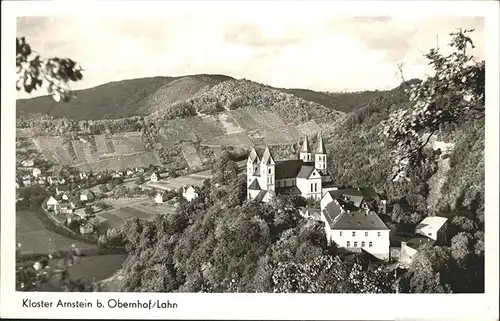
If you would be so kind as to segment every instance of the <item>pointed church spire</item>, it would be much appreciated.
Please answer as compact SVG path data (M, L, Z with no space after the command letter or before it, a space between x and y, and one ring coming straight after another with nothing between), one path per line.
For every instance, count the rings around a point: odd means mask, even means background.
M262 156L262 163L267 165L268 164L274 164L275 162L268 145L267 144L264 152Z
M326 149L323 142L321 130L318 135L318 140L316 152L318 154L326 154Z
M300 150L301 153L311 153L311 149L309 144L307 134L304 138L303 143Z

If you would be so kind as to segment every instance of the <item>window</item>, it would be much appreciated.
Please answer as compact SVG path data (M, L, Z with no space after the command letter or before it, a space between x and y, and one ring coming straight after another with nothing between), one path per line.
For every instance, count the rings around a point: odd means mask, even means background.
M316 193L317 191L317 183L314 183L315 191Z
M350 241L347 241L347 247L350 247Z
M432 234L433 233L428 233L428 236L431 236Z
M369 247L372 247L372 242L370 240L369 245Z
M343 232L341 231L340 230L339 234L342 238L343 235Z
M378 232L377 235L379 238L381 236L381 232Z
M311 192L313 192L313 183L311 183Z
M357 247L357 242L355 240L354 245L354 247Z
M363 240L361 243L361 247L365 247L365 243Z
M271 174L271 168L269 168L268 171L269 174Z
M365 237L369 236L368 235L368 232L365 232Z
M354 230L352 233L353 238L354 237L356 236L356 232Z

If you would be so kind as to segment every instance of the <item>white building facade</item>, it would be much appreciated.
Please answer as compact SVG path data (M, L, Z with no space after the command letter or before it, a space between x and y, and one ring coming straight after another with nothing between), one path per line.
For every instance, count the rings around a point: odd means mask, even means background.
M299 154L298 159L279 161L275 160L268 146L267 145L261 156L254 147L250 153L247 162L247 199L267 202L278 194L299 195L305 198L320 200L322 196L325 185L329 180L329 176L327 172L327 156L321 135L318 135L318 144L316 152L313 156L307 136L304 139Z
M389 260L390 256L390 229L387 227L376 213L368 208L357 207L364 203L360 200L357 206L346 198L337 198L339 194L326 193L320 202L321 210L320 220L324 223L325 233L329 244L334 243L337 247L350 251L357 251L362 250L381 260Z

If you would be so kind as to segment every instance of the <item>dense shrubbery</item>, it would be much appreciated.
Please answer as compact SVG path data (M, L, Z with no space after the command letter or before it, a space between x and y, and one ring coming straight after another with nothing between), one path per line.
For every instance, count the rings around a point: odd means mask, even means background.
M120 234L111 238L119 241L124 238L129 255L124 265L122 291L141 291L167 292L172 291L195 292L293 292L300 291L339 292L392 292L392 274L380 271L364 273L361 266L339 262L332 258L321 226L300 216L297 209L288 204L278 202L275 206L243 202L245 198L245 184L234 181L228 185L213 185L207 181L199 192L199 197L191 203L183 201L174 215L160 215L153 221L134 219L127 221ZM102 236L102 246L106 246L106 240ZM308 274L311 269L314 273Z

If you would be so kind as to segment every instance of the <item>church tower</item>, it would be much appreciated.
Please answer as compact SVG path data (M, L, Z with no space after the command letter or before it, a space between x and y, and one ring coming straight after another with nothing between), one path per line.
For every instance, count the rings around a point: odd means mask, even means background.
M247 164L247 186L248 188L256 176L258 176L260 172L260 159L255 148L252 148L252 149L248 157Z
M327 154L323 141L321 133L321 131L318 135L318 139L317 146L315 154L315 168L321 171L326 171L327 169Z
M275 162L273 157L268 146L267 145L262 157L260 165L260 175L261 181L260 181L262 189L270 191L275 191Z
M310 146L308 141L308 137L306 136L304 136L303 144L302 144L299 155L299 159L300 159L305 162L311 162L312 160L312 155Z

